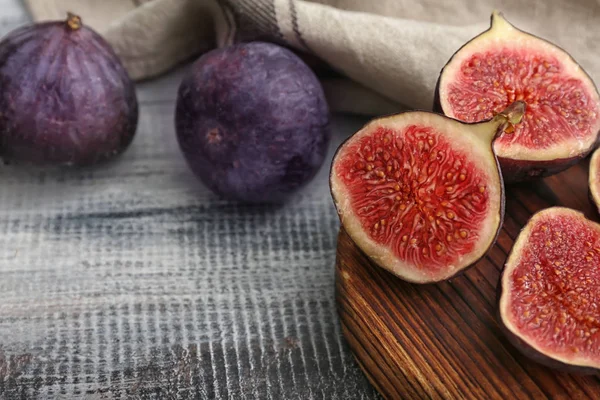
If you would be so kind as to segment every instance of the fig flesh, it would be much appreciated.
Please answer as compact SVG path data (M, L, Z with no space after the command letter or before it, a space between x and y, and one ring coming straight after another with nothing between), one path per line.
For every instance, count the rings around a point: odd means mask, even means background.
M3 160L46 165L87 165L106 160L124 151L133 139L138 121L138 105L134 85L117 56L107 42L95 32L83 25L80 17L70 14L66 21L45 22L23 27L8 34L0 43L0 156Z
M501 277L499 295L499 319L510 341L527 356L547 366L577 373L600 373L600 290L600 225L585 218L582 213L567 208L553 207L539 212L533 216L520 233L507 260Z
M493 144L500 163L505 182L523 181L560 172L584 158L596 145L600 128L600 97L593 81L571 56L557 46L514 27L499 12L494 12L491 18L491 28L470 41L457 51L442 70L437 84L434 109L454 118L468 122L475 122L488 119L517 99L527 102L527 112L523 121L516 129L513 135L504 135Z
M245 202L280 203L314 177L324 161L330 139L328 106L320 83L310 68L297 56L289 50L271 43L251 42L214 50L203 55L194 64L180 85L177 100L175 122L179 145L191 168L204 184L221 197Z
M330 178L331 191L342 225L360 249L379 265L405 280L417 283L435 282L450 278L472 265L483 256L494 243L503 219L504 207L504 188L492 142L499 133L512 130L525 111L524 103L518 101L491 120L476 124L468 124L429 112L408 112L373 120L341 145L334 157Z

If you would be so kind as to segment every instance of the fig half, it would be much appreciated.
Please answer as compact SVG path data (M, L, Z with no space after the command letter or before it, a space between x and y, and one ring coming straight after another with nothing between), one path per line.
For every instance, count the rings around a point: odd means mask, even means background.
M524 102L516 102L491 120L476 124L468 124L433 113L416 111L403 113L373 120L341 145L334 157L330 178L331 192L343 226L358 247L379 265L405 280L418 283L436 282L452 277L480 259L494 243L503 219L504 207L504 188L492 142L500 132L514 130L514 124L520 121L525 111Z
M600 225L586 219L582 213L567 208L553 207L539 212L533 216L520 233L507 260L501 279L499 294L499 319L510 341L527 356L547 366L577 373L600 373L600 289Z
M474 122L488 119L516 100L524 100L527 104L527 111L523 121L516 129L513 135L506 135L495 141L494 148L500 162L505 183L527 180L540 176L547 176L562 171L585 157L595 147L600 129L600 97L593 81L568 53L547 41L515 28L499 12L493 12L491 19L491 27L458 50L442 70L437 84L434 109L461 121Z

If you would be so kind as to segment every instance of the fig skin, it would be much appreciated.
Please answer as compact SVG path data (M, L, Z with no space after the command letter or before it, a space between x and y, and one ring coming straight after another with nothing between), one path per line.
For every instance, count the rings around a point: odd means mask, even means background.
M554 175L567 169L577 164L590 154L593 149L592 147L587 151L577 156L569 158L564 158L546 161L540 161L518 160L501 157L498 157L501 167L502 172L505 177L506 184L531 181L536 179Z
M206 186L222 198L252 203L280 203L312 179L324 161L330 139L329 112L322 88L314 73L301 59L289 50L271 43L251 42L214 50L202 55L194 64L181 83L178 93L175 120L176 132L180 147L191 169Z
M600 129L596 134L595 140L589 148L572 157L551 159L552 160L522 160L509 158L498 156L505 184L531 181L537 179L553 175L563 171L580 162L596 149L600 143ZM490 18L490 27L468 41L455 52L441 70L435 87L433 107L433 111L441 114L445 114L441 104L440 93L440 83L446 67L451 63L456 55L474 40L487 33L493 29L492 24L495 17L499 16L503 18L503 14L495 11ZM527 35L542 41L548 43L564 53L574 63L579 65L577 62L569 53L559 46L547 40L518 28L506 21L513 28L522 34ZM592 83L594 81L582 67L580 70ZM594 85L596 94L600 95L597 86Z
M496 319L502 332L511 344L522 354L533 361L550 368L563 372L581 375L593 375L600 374L600 369L592 367L572 365L552 358L538 351L524 340L510 330L505 323L501 311L500 303L502 295L504 292L504 277L507 272L506 264L502 270L496 290ZM529 221L523 226L517 236L517 240L523 231L527 228L530 221L537 213L530 217ZM514 244L507 256L506 260L509 260L515 251Z
M499 222L491 240L479 257L465 265L459 266L453 274L434 278L429 277L425 279L421 276L418 278L407 273L395 270L393 265L389 265L388 256L376 249L377 254L373 253L364 247L353 238L355 234L360 236L365 232L363 227L353 228L354 223L350 226L344 222L344 215L349 214L343 208L349 200L345 200L344 204L340 204L344 196L340 184L333 184L337 180L335 168L337 160L341 160L340 155L347 143L353 139L356 134L347 138L336 150L330 170L330 192L339 215L342 226L359 249L376 264L402 279L409 282L419 284L429 284L451 279L464 273L483 258L496 241L500 232L505 211L505 195L503 179L498 161L493 149L493 139L502 132L507 125L503 128L499 128L490 138L488 147L489 151L489 156L493 158L493 164L494 172L497 177L499 199L498 200L498 212ZM491 123L492 120L475 123L470 123L425 111L407 111L373 119L357 132L357 135L376 123L410 114L435 115L437 119L441 117L455 122L466 127L471 127ZM525 106L523 102L515 102L520 104L523 108L517 120L508 124L518 123L524 112ZM334 186L340 186L340 194L335 193ZM367 241L365 247L371 246ZM514 107L511 105L506 111ZM361 232L352 232L357 229ZM511 116L508 121L513 121ZM507 114L511 115L513 111Z
M102 37L82 24L80 18L70 13L66 21L56 21L34 24L17 29L8 34L0 43L0 157L7 162L18 162L41 165L90 165L109 159L124 151L132 141L136 130L138 118L138 105L134 85L112 48Z

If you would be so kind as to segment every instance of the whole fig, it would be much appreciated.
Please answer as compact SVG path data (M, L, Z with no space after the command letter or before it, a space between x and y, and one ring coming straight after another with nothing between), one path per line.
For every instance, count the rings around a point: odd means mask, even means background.
M182 151L194 173L213 191L222 197L247 202L280 202L312 178L324 161L330 137L328 109L322 88L314 73L293 52L272 43L253 42L210 51L198 59L182 82L178 93L175 122L178 140Z
M138 117L138 106L134 85L112 48L101 36L83 25L79 17L69 13L67 20L38 23L17 29L7 35L0 43L0 157L5 160L37 164L70 165L81 165L92 164L108 159L125 150L134 138Z

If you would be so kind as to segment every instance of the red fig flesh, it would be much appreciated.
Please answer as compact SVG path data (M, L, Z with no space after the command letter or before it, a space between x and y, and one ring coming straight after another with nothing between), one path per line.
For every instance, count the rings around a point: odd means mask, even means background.
M571 372L592 373L600 371L600 290L600 225L588 220L579 212L567 208L553 207L535 214L520 233L508 258L502 275L499 302L500 320L513 344L526 355L537 361L552 367L563 369Z
M470 41L457 51L441 72L436 93L436 109L451 117L468 122L474 122L488 119L517 99L527 102L527 112L523 121L516 129L513 135L506 135L495 141L494 147L499 159L505 181L510 182L524 180L539 176L547 176L565 169L585 157L595 146L600 128L600 97L593 81L568 53L553 44L515 28L500 14L496 12L492 15L491 28Z
M359 247L379 265L406 280L420 283L440 281L459 273L482 257L494 242L502 221L504 208L503 185L491 144L496 134L520 120L524 111L524 103L515 103L507 111L484 123L467 124L436 114L424 112L408 112L372 121L350 138L338 149L332 165L330 183L333 197L344 228Z

